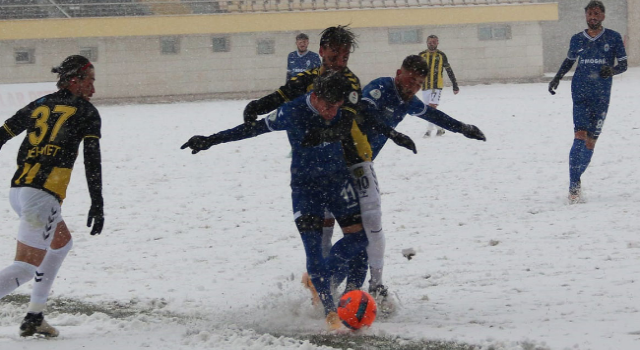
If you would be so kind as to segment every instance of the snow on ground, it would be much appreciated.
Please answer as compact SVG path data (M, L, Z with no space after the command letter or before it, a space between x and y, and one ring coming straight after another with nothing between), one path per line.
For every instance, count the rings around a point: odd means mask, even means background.
M439 138L422 139L427 124L409 116L398 128L416 140L418 155L389 143L375 163L383 194L384 225L387 236L385 280L401 303L397 316L377 322L364 334L398 336L407 339L441 339L477 344L485 348L513 350L534 346L551 349L631 350L640 348L640 307L637 301L640 266L640 198L639 169L640 130L638 126L640 69L636 68L615 79L611 109L592 162L583 179L588 203L568 206L566 199L568 180L568 155L572 140L570 82L563 81L556 96L549 95L545 84L463 86L456 97L447 89L443 95L441 109L460 120L478 125L488 136L485 144L450 132ZM192 134L208 134L240 124L245 101L217 101L192 103L99 107L103 120L103 160L106 225L102 236L92 237L85 225L89 202L81 158L77 163L62 213L73 232L75 245L54 286L52 299L66 298L102 307L129 310L120 315L104 311L89 315L71 311L49 311L47 319L62 331L56 340L19 339L17 329L26 306L0 300L0 349L80 349L322 349L296 337L302 334L317 334L323 330L324 320L308 303L308 296L298 283L304 267L304 253L291 214L286 134L270 133L251 140L221 145L195 155L179 148ZM0 182L7 185L0 193L0 252L3 267L13 258L17 221L8 201L8 183L14 171L15 154L20 141L13 140L0 151ZM410 261L400 251L412 247L418 254ZM30 288L24 285L15 293L26 294Z

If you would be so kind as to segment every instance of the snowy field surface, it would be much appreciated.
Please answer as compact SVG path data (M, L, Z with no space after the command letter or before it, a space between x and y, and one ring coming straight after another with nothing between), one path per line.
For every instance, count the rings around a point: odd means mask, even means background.
M362 334L396 337L407 340L437 339L478 345L481 349L640 350L640 146L640 69L636 68L615 78L609 114L590 167L582 178L587 203L568 206L568 154L573 139L570 82L563 80L555 97L548 94L546 84L522 84L463 86L456 97L446 88L440 108L459 120L478 125L488 137L486 144L448 132L442 137L425 139L426 122L409 116L398 128L416 141L418 155L389 143L375 163L382 190L384 228L387 236L385 281L402 306L394 317L378 321ZM19 339L17 329L27 307L23 302L31 283L0 302L0 350L144 349L330 349L300 340L299 335L323 333L324 319L313 309L299 281L305 265L302 245L293 221L290 202L288 145L285 133L272 133L249 140L216 146L195 156L179 147L192 135L216 132L240 124L245 101L215 101L177 104L98 106L103 119L103 162L106 223L102 235L93 238L85 226L89 203L82 159L78 159L63 212L76 242L53 287L51 301L87 303L95 312L82 312L83 308L49 309L47 320L61 330L59 339ZM11 140L0 152L0 244L1 266L6 266L13 258L18 221L7 200L19 140ZM417 255L409 261L400 253L406 248L415 248ZM2 121L11 115L3 111Z

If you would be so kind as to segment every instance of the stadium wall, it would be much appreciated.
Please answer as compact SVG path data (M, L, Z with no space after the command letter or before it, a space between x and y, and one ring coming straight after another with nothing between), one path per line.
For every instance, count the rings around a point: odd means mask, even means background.
M447 54L461 84L534 79L543 76L543 55L541 22L558 20L557 4L519 4L495 6L442 7L246 14L227 14L122 18L91 18L0 21L0 65L6 69L0 70L0 83L51 82L54 78L49 69L67 56L88 48L98 56L93 59L97 68L96 97L103 99L118 99L165 96L197 97L206 96L253 97L265 91L270 91L284 83L286 55L295 49L294 38L299 30L308 33L311 39L310 48L317 52L320 31L326 27L339 24L350 24L358 36L359 46L351 57L349 66L365 83L380 75L393 75L406 55L418 53L426 48L425 41L429 33L440 36L440 48ZM213 53L213 38L227 38L230 51ZM177 53L161 53L162 40L176 39ZM15 53L20 50L33 52L33 62L16 63ZM258 54L258 42L268 43L270 54ZM410 34L406 43L393 43L392 37L400 37ZM497 39L491 37L492 31L499 34Z

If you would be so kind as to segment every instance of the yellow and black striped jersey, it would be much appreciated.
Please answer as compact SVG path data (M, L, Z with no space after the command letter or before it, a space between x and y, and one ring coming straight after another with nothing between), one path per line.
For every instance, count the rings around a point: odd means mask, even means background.
M420 56L427 62L429 69L429 73L427 76L423 85L423 90L436 89L442 89L444 85L443 76L443 69L447 69L447 72L455 90L457 90L457 83L454 75L449 63L446 55L442 51L438 50L431 52L428 49L419 53Z
M97 109L89 102L73 95L70 91L63 89L34 101L20 110L5 122L2 131L13 137L26 130L27 134L19 149L17 159L17 170L11 182L11 187L31 187L43 190L55 196L61 202L65 197L73 166L77 157L80 143L86 138L100 138L101 120Z
M366 136L358 125L358 107L362 94L359 78L346 67L343 71L344 76L350 81L355 94L351 93L341 108L343 112L352 114L353 121L351 129L351 141L343 142L343 146L347 163L351 165L366 161L371 161L372 153L371 147ZM315 78L324 73L324 67L319 67L300 73L288 80L286 84L278 89L277 92L285 101L290 101L312 90Z

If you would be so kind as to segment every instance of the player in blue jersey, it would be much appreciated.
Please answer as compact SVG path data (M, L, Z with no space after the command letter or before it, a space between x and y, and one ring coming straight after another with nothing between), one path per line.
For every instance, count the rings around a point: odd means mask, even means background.
M394 129L407 115L413 115L444 128L455 133L460 133L469 138L486 141L484 134L475 126L463 123L434 108L424 104L416 95L421 88L429 71L429 67L423 58L417 55L412 55L405 58L400 69L396 70L396 76L377 78L364 87L360 111L364 119L363 129L372 148L372 159L374 160L388 140L387 136L378 132L375 126L366 121L377 120ZM393 306L387 298L388 291L382 280L384 261L385 238L382 226L382 216L380 192L372 161L365 161L350 167L357 185L363 221L366 229L369 242L367 250L371 276L369 283L369 291L382 306L382 311ZM325 230L325 236L324 241L330 241L331 232Z
M287 67L286 82L294 76L307 70L320 67L322 64L320 56L315 52L308 50L309 38L305 33L301 33L296 36L296 44L297 50L290 53L287 58Z
M305 146L308 134L335 127L343 123L351 125L353 121L353 114L347 113L341 108L346 98L353 93L352 83L340 72L330 72L316 78L313 91L284 104L264 118L256 122L256 129L266 128L270 131L286 130L292 150L291 173L291 184L294 219L304 245L307 261L307 271L322 303L326 316L327 323L330 329L341 328L341 323L336 312L336 306L330 291L331 276L338 271L349 271L347 285L361 286L367 273L366 256L367 236L363 228L358 199L353 180L347 166L342 145L339 139L314 146ZM325 210L332 212L342 229L344 237L335 244L326 258L322 254L323 221ZM234 131L228 130L220 133L224 134Z
M554 78L549 84L549 93L554 94L563 76L569 71L577 60L578 64L572 80L573 117L575 138L569 156L569 171L570 179L568 200L573 204L582 201L581 176L588 166L591 160L597 140L602 130L609 106L612 82L612 76L623 73L627 70L627 57L621 35L617 32L603 27L602 23L605 18L605 7L601 1L590 1L585 8L586 21L588 28L572 37L567 57Z

